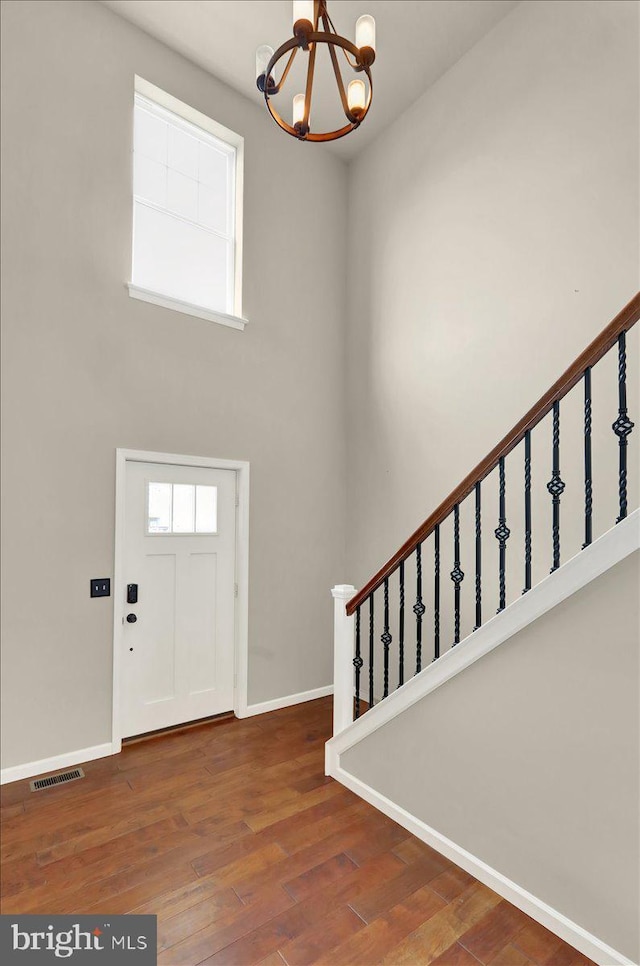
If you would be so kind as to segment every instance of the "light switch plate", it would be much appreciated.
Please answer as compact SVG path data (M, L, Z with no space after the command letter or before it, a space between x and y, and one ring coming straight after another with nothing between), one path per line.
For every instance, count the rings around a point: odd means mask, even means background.
M93 578L90 582L90 597L101 597L110 596L110 578Z

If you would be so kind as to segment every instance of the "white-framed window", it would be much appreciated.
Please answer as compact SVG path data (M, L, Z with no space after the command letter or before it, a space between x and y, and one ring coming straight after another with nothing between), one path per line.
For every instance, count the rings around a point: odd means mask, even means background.
M131 296L242 329L246 321L242 316L242 206L243 138L140 78L136 76L134 108L132 274L129 289Z

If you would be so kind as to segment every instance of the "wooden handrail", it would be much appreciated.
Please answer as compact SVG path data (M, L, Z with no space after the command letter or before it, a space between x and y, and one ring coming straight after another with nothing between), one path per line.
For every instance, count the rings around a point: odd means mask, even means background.
M349 616L394 572L400 563L408 558L415 550L453 510L456 504L461 503L471 492L477 483L483 480L498 464L501 458L506 457L524 437L526 433L535 427L553 407L554 403L563 398L581 379L586 369L597 363L614 344L621 333L630 329L640 318L640 292L638 292L622 310L577 358L574 362L526 414L473 470L462 481L361 590L346 604L346 611Z

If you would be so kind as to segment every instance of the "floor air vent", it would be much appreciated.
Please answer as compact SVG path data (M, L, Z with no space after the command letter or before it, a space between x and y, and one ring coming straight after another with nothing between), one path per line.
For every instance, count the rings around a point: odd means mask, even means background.
M74 769L41 779L30 782L31 791L36 791L77 780L85 777L84 772L82 768L74 768Z

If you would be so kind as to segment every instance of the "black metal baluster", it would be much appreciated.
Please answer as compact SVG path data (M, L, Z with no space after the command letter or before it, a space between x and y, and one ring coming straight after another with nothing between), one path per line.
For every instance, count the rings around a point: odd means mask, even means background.
M618 338L618 378L619 412L617 419L612 425L613 430L618 437L619 441L619 514L616 524L627 517L627 438L632 431L634 424L628 417L626 388L626 333L622 332Z
M454 509L454 567L450 574L451 579L454 583L454 640L453 645L459 644L460 639L460 585L464 577L464 573L460 567L460 537L459 514L459 504L455 504Z
M404 616L405 600L404 577L404 560L399 564L399 624L398 628L399 632L398 636L399 648L399 687L404 683Z
M554 572L560 565L560 498L565 488L565 484L560 477L559 458L560 416L560 404L557 400L553 405L553 460L552 477L547 486L548 492L552 495L553 501L552 505L553 511L552 525L553 541L553 564L550 572Z
M506 524L506 491L505 460L503 456L499 461L499 519L498 526L494 532L496 538L499 542L499 602L498 613L504 609L506 605L506 543L510 535L510 530Z
M383 698L387 698L389 691L389 654L392 637L389 631L389 583L388 578L385 578L383 587L384 595L384 629L381 638L383 645L384 669L383 692Z
M361 654L361 612L360 607L357 607L355 617L355 657L353 661L355 672L355 718L357 719L360 714L360 679L361 669L363 665L363 660Z
M372 592L369 598L369 708L374 707L374 595Z
M583 549L592 543L592 506L593 502L592 487L592 447L591 442L592 420L591 373L591 367L587 367L584 374L584 471L585 493L585 539L583 545Z
M438 659L440 655L440 529L439 524L435 526L434 537L434 660Z
M422 573L421 550L422 545L418 544L416 548L416 602L413 607L413 611L416 617L416 673L420 672L422 661L422 619L426 609L422 599Z
M532 581L532 571L531 566L532 552L532 522L531 499L531 432L527 431L524 438L525 444L524 473L525 495L525 585L523 590L523 594L527 592L531 589Z
M475 612L476 614L474 630L478 629L482 623L481 582L481 566L482 562L481 543L481 484L479 480L475 485L475 581L476 603Z

